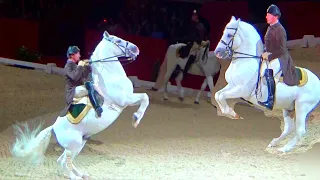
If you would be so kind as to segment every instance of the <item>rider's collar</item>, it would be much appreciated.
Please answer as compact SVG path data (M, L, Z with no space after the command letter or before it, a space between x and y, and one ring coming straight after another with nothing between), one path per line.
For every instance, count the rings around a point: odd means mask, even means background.
M272 26L273 26L277 24L278 22L279 24L279 20L278 20L274 23L269 25Z

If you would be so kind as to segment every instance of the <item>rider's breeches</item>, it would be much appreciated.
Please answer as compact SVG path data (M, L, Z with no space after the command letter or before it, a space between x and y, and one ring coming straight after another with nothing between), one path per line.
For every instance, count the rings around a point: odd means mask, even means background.
M265 71L268 67L268 69L272 69L273 71L274 76L275 76L280 72L281 68L280 63L278 58L271 60L263 60L261 65L261 69L260 73L261 77L263 77L265 73Z
M77 98L83 97L88 95L88 91L84 85L80 86L77 86L75 90L75 94L74 97Z

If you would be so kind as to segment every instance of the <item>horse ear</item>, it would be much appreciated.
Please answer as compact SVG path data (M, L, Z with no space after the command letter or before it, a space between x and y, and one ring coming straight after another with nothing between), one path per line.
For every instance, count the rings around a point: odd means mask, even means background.
M109 39L110 34L106 31L104 31L103 37L107 39Z
M240 19L239 17L237 20L238 22L242 20Z
M236 18L233 16L232 16L230 21L236 21Z

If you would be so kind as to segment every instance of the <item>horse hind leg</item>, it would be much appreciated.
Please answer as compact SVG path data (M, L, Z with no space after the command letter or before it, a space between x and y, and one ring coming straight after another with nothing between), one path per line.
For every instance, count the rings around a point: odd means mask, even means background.
M294 119L290 117L290 112L286 110L283 110L284 125L284 129L280 136L278 138L274 138L270 143L268 146L269 148L277 146L281 140L282 141L285 138L293 131L295 127L294 123Z
M79 180L88 177L88 175L80 172L73 164L73 161L76 156L81 150L86 142L82 140L82 136L79 132L75 132L69 131L68 132L64 132L64 138L59 142L65 149L65 150L61 156L57 159L58 164L62 167L62 169L67 175L70 179L75 180Z
M163 96L164 100L169 100L168 93L168 88L167 90L168 83L170 79L171 78L175 76L172 76L173 71L174 73L175 68L177 68L177 65L173 67L167 67L167 72L165 73L164 80L164 85L163 83L164 88L164 92Z
M318 105L319 101L319 100L313 97L303 96L300 97L300 98L296 100L295 105L296 120L295 127L295 135L292 140L291 140L285 145L281 148L278 149L278 151L283 152L287 152L292 150L305 134L306 132L306 119L309 113L311 113L316 106Z

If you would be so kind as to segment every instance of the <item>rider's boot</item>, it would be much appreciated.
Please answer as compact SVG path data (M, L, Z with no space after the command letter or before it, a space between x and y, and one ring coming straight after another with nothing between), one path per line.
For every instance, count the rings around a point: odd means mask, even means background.
M196 58L196 56L194 55L190 55L184 69L183 73L183 77L186 77L187 74L189 69L190 69L191 65L195 62Z
M266 102L262 102L258 101L258 103L262 106L266 107L269 110L273 110L275 95L275 81L273 75L273 70L271 69L266 69L265 74L267 84L268 88L268 98Z
M88 95L91 102L99 118L100 116L101 118L101 115L103 111L103 110L100 106L98 102L94 93L95 93L94 88L91 81L86 81L88 82L85 82L86 89L88 90Z

